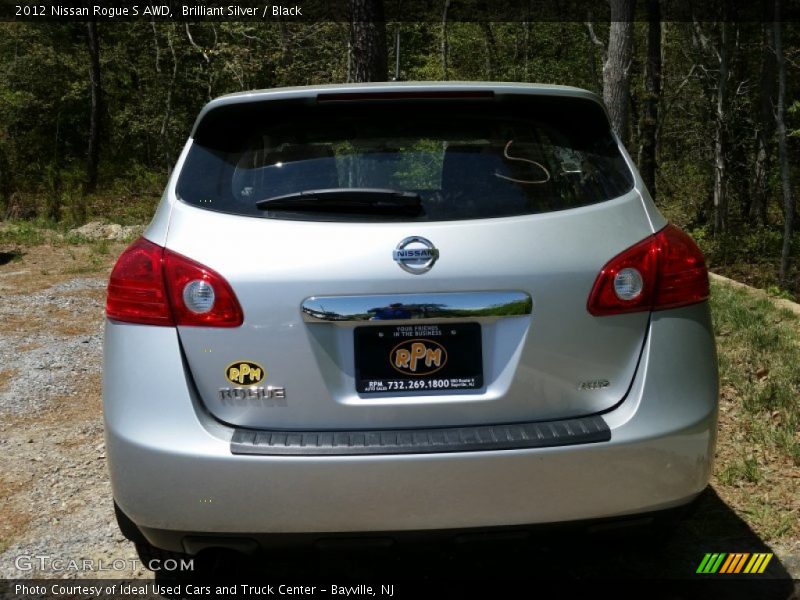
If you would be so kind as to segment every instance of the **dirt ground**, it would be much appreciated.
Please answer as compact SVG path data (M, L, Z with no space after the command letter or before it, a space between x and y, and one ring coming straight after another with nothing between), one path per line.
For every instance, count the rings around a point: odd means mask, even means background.
M103 577L150 577L149 573L135 566L136 553L132 545L120 535L115 522L105 460L101 407L102 323L106 281L112 261L125 245L114 244L99 262L93 245L69 247L34 246L25 250L23 255L0 266L0 449L4 458L0 478L0 578L57 577L64 575L49 569L30 569L29 561L18 562L18 557L47 555L109 562L117 558L131 561L129 570L104 572Z
M0 252L0 449L3 459L0 469L0 578L99 577L150 578L154 575L139 566L133 545L119 533L114 516L105 458L101 408L102 327L105 284L111 265L125 244L112 243L99 254L96 246L34 246L14 254ZM572 538L546 537L523 540L486 540L464 545L431 545L409 549L323 550L311 557L265 556L231 562L220 556L202 567L232 574L268 574L299 576L384 576L433 578L471 573L486 577L534 577L538 575L576 577L611 576L692 578L705 552L775 552L769 575L787 582L774 597L789 598L798 592L790 579L800 579L800 541L793 539L761 540L747 523L747 514L737 514L712 487L704 494L686 519L682 520L666 543L651 539L645 552L640 541L583 539L578 550ZM98 572L57 570L46 564L42 569L19 557L40 556L121 564L127 568ZM752 597L746 585L737 597Z

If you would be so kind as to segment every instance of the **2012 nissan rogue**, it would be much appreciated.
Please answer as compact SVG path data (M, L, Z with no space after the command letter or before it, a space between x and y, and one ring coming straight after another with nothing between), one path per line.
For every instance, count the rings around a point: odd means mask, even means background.
M109 279L105 328L104 411L110 473L120 526L144 556L195 553L206 548L256 549L297 536L313 540L342 535L462 530L582 521L653 513L690 503L708 484L715 442L718 384L705 261L694 242L659 213L596 95L576 88L526 84L407 83L286 88L228 95L208 103L199 115L146 234L122 253Z

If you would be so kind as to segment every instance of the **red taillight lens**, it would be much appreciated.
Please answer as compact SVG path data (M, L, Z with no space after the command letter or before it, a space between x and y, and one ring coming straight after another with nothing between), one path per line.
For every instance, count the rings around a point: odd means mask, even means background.
M168 250L164 250L164 271L171 304L177 325L221 327L237 327L243 323L243 314L235 294L226 280L215 271L186 257ZM189 307L185 298L186 286L194 282L203 282L213 290L213 304L210 309L203 312L197 312Z
M672 308L697 303L708 299L710 292L707 268L702 253L692 238L675 226L669 225L655 235L659 240L660 249L659 264L659 277L654 305L654 310Z
M163 248L141 237L131 244L119 258L112 271L107 291L106 314L110 319L127 322L154 325L174 325L173 316L169 305L162 272L162 260Z
M132 323L167 326L182 325L216 327L236 327L243 323L243 313L234 293L225 279L214 271L188 258L161 247L141 237L128 247L119 258L111 274L106 303L106 314L110 319ZM198 289L198 282L202 282L200 299L212 297L210 305L203 307L203 313L190 310L183 297L187 284L194 283L190 290Z
M669 225L660 231L621 253L606 264L596 279L588 300L587 309L593 315L602 316L641 311L660 310L693 304L707 299L709 295L709 286L706 266L701 251L689 236L673 225ZM642 284L640 293L629 299L618 293L620 280L617 276L625 269L633 269L641 275ZM618 286L615 290L615 278Z

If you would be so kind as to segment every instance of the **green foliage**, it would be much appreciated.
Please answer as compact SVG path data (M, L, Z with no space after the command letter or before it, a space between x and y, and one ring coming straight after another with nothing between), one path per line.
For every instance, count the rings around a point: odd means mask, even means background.
M85 197L90 101L89 63L85 23L0 22L0 207L5 212L15 201L44 220L75 223L101 216L122 223L147 221L202 105L215 96L238 91L271 87L345 82L348 78L348 24L335 22L197 23L141 22L99 24L102 98L99 185L96 195ZM767 224L754 229L750 213L761 91L760 79L763 37L761 23L731 23L735 44L731 49L725 131L729 225L724 234L711 236L716 90L721 29L718 23L663 23L662 33L664 65L659 109L656 190L658 206L671 221L694 232L715 268L754 264L765 274L757 283L773 285L783 222L779 173L773 144L767 176ZM602 47L609 34L608 23L594 23L592 35L585 23L555 22L476 23L431 21L387 23L390 77L394 76L396 33L400 40L399 80L498 80L570 85L602 92ZM800 123L800 87L796 57L800 41L795 23L784 23L784 45L789 62L787 126L792 134L789 145L793 181L797 182ZM645 93L643 80L648 24L638 21L634 28L634 59L631 65L629 153L637 161L641 141L638 129ZM403 176L424 180L424 165L411 161Z
M788 107L787 112L789 116L799 120L797 117L800 117L800 101L796 100ZM792 129L787 133L791 137L800 137L800 129Z
M754 264L766 264L775 260L780 254L782 243L783 234L782 230L776 227L753 227L714 235L710 225L706 225L690 230L691 234L703 250L711 264L722 265L734 262L748 262Z
M768 285L765 291L768 295L775 298L793 301L795 297L791 293L787 291L782 289L776 285Z
M798 289L781 287L775 266L779 263L784 233L782 227L777 225L747 227L740 225L734 229L715 235L710 224L689 229L689 232L701 248L711 269L719 273L760 288L766 289L770 295L781 298L796 300L798 296ZM800 231L796 231L793 237L791 247L793 256L800 256ZM796 280L799 272L796 264L792 271L792 277Z
M0 230L0 244L7 245L30 246L41 244L45 240L42 230L34 222L27 221L16 223L9 223Z
M723 284L713 283L711 301L719 355L720 383L724 399L736 403L742 415L740 431L744 442L765 449L775 449L800 464L800 440L796 436L800 423L800 348L798 341L800 321L797 315L785 309L777 308L769 298ZM742 478L751 481L758 478L758 466L746 461L729 465L730 471L725 476L732 480Z
M404 148L400 163L397 167L395 173L396 187L400 188L423 189L438 189L441 185L441 176L444 153L442 142L435 140L418 140L414 147Z
M753 457L748 457L726 465L723 469L719 476L720 481L726 485L734 485L742 481L746 481L752 483L758 483L762 478L762 474L757 462Z

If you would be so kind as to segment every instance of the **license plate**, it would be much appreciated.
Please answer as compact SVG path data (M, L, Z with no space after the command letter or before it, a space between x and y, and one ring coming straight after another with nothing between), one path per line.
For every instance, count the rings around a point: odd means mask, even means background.
M402 393L407 392L446 393L452 391L478 389L483 387L481 328L479 323L460 323L456 324L424 324L364 327L356 327L354 335L356 382L356 390L361 394L380 393Z

